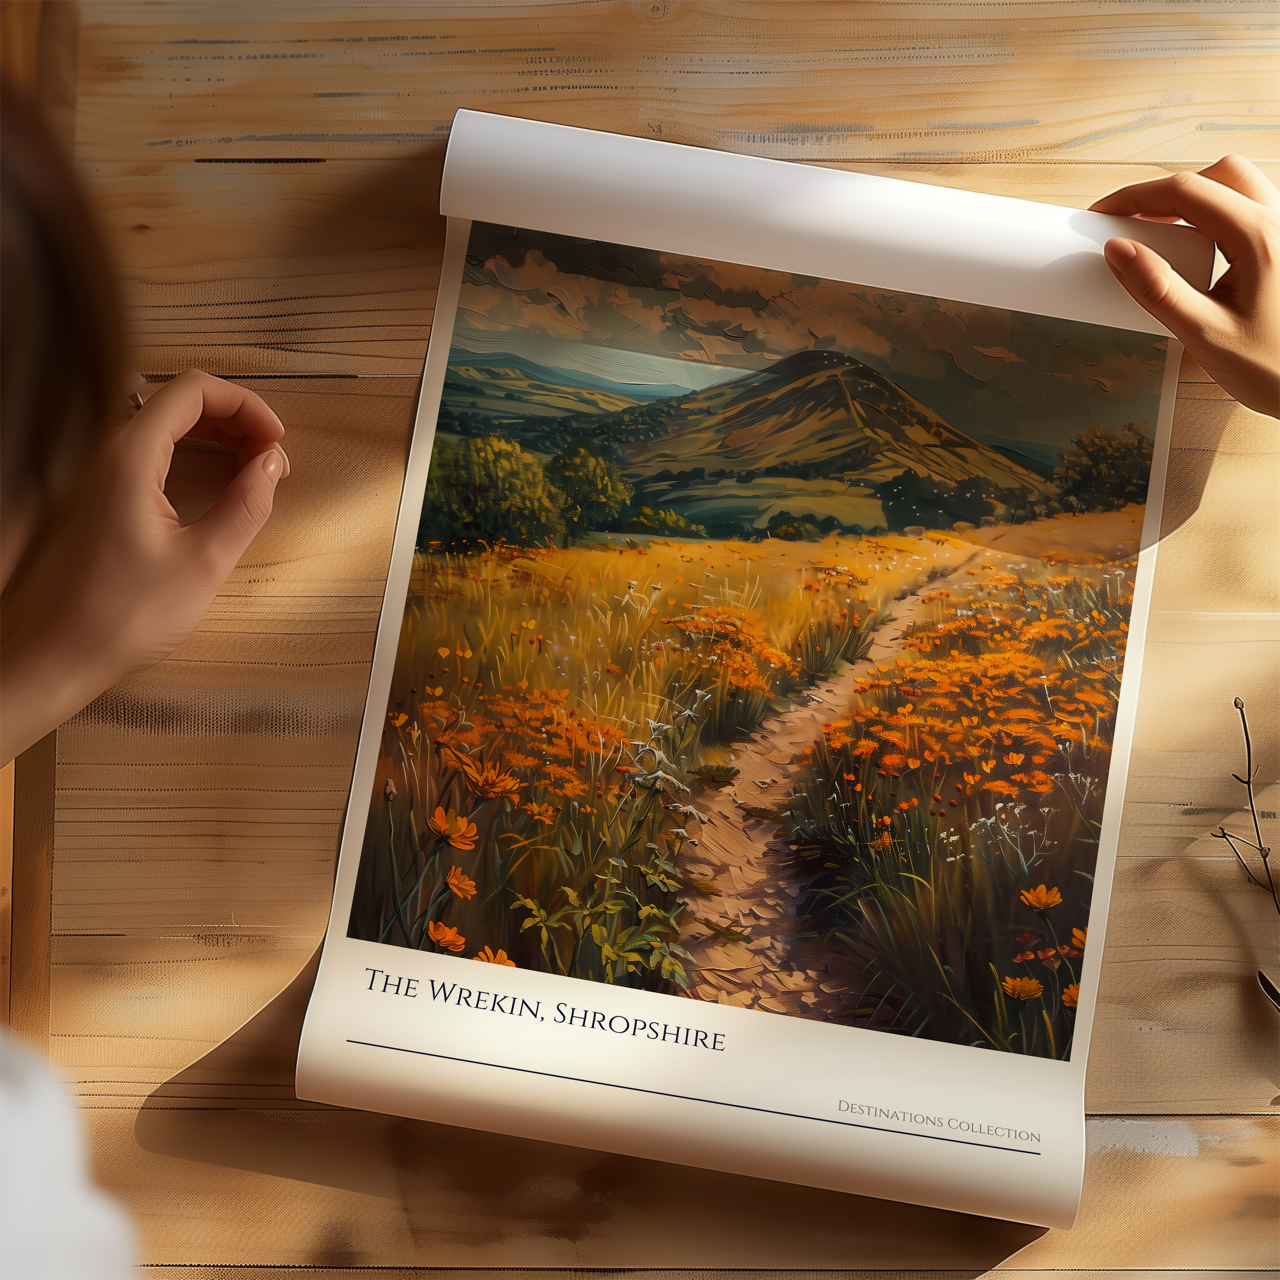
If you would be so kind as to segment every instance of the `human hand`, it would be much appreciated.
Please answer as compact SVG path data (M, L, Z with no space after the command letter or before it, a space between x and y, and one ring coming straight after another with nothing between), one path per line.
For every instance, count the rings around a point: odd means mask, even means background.
M125 676L156 663L184 640L204 615L214 595L271 513L276 484L290 469L280 442L285 430L277 417L254 392L190 369L164 386L126 423L110 435L86 467L69 502L55 514L20 565L4 594L0 675L0 759L8 761ZM211 510L184 528L163 490L176 441L186 435L217 441L235 457L238 471Z
M1093 211L1166 222L1187 221L1216 243L1231 266L1206 294L1189 285L1151 248L1125 238L1108 239L1104 251L1108 266L1135 300L1168 328L1213 379L1242 404L1261 413L1280 418L1280 193L1258 168L1239 155L1229 155L1197 174L1182 173L1120 189L1090 206Z

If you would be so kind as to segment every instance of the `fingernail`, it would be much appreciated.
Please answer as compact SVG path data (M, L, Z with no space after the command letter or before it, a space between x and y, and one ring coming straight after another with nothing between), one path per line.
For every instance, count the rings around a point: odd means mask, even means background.
M262 469L267 478L273 482L278 482L284 471L284 462L280 453L275 450L270 450L263 455Z
M283 448L277 443L275 448L282 460L284 468L282 478L288 478L291 473L291 465L287 454Z
M1109 263L1122 267L1127 266L1137 258L1137 249L1133 243L1124 239L1115 238L1107 241L1104 247L1104 255Z

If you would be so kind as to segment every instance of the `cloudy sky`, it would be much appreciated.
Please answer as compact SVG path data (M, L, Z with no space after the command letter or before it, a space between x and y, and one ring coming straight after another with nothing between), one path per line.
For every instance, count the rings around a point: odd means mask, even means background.
M1127 420L1155 423L1165 343L1157 337L909 294L896 294L781 272L477 223L471 236L454 343L476 353L512 352L543 363L626 381L660 383L696 389L805 350L824 349L846 353L885 374L960 429L984 439L1022 442L1054 453L1094 421L1117 430Z

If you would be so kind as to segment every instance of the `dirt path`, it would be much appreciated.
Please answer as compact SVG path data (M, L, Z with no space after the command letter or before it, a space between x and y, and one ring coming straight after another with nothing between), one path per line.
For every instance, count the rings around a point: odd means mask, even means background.
M833 1017L858 994L858 974L834 969L818 948L800 936L808 928L797 916L804 878L787 869L788 846L778 838L778 822L745 817L744 808L788 809L799 778L798 754L821 735L822 726L847 708L855 686L869 668L897 657L903 636L928 608L921 598L964 571L972 562L972 556L945 578L922 585L892 608L891 619L875 631L868 656L845 673L812 686L806 701L771 719L747 739L733 745L732 764L741 771L732 787L695 794L693 805L710 819L691 832L700 842L681 862L687 873L716 882L720 897L689 897L689 916L711 921L724 933L695 922L681 941L694 957L694 995L701 999L817 1018ZM974 555L990 552L979 546Z

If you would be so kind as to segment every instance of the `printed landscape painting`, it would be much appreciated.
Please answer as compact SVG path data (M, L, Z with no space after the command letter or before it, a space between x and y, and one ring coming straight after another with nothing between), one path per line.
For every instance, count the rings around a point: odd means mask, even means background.
M474 223L350 920L351 937L697 1000L1059 1060L1070 1054L1166 345L1151 336L773 271Z

